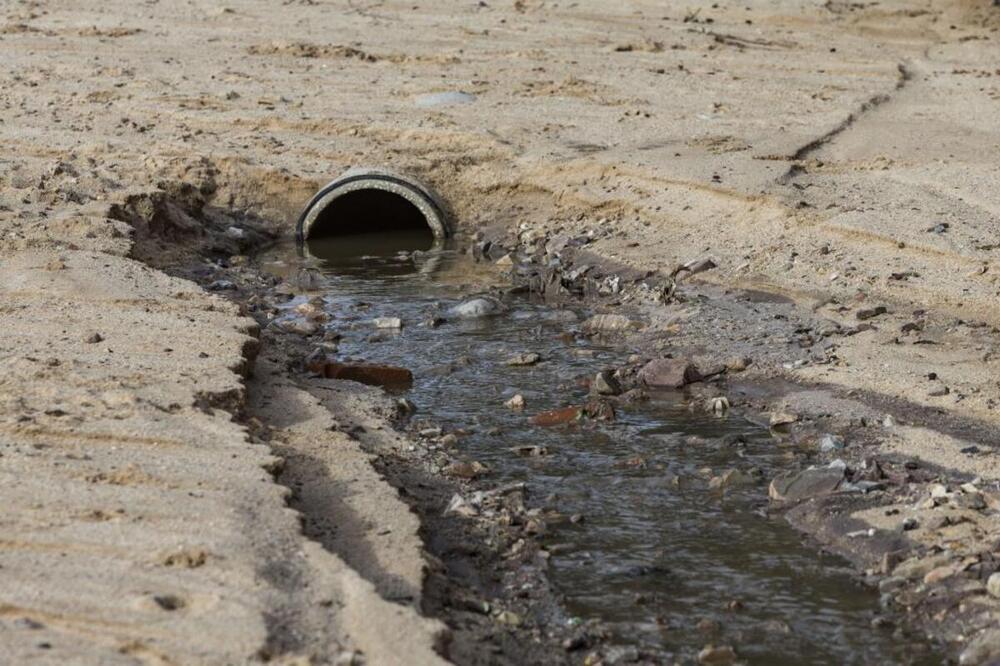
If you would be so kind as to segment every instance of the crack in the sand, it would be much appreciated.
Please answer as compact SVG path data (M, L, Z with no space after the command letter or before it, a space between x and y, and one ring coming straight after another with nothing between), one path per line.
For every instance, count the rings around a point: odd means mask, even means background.
M793 163L778 179L778 184L788 184L805 170L799 163L812 153L831 142L840 135L853 127L863 116L889 101L913 79L913 71L904 63L899 63L897 67L898 75L895 85L890 93L878 93L862 103L857 110L849 113L847 117L836 126L825 133L800 147L791 155L789 161Z

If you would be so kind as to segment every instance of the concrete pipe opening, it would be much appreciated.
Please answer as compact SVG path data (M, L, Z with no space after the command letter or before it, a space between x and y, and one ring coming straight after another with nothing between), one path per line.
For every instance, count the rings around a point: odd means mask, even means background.
M450 233L442 205L431 190L413 178L387 170L368 168L350 170L321 189L308 204L301 215L296 230L297 241L311 245L316 242L360 245L365 237L379 236L385 241L391 237L401 249L427 250L440 244Z

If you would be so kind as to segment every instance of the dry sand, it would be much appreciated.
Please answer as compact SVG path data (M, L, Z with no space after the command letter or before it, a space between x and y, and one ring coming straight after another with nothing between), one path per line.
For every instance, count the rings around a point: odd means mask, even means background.
M448 201L461 227L501 223L537 230L608 230L594 249L630 265L665 270L693 258L712 257L720 268L698 277L718 284L784 293L823 317L854 323L857 309L886 305L875 329L844 339L837 364L788 371L794 379L860 391L973 421L996 433L1000 264L1000 12L986 0L860 3L750 0L742 3L349 1L123 2L25 1L0 6L0 441L0 640L7 662L209 664L364 652L371 663L432 663L441 626L418 616L422 559L415 521L365 464L364 455L325 425L330 415L297 388L257 377L250 400L295 402L302 418L275 425L275 442L329 440L359 472L344 491L311 497L356 527L337 544L307 538L270 470L277 458L230 417L247 404L246 370L256 351L254 324L224 300L144 265L156 247L138 243L164 231L155 213L137 230L120 221L123 205L159 188L183 198L185 182L222 210L249 211L287 225L318 185L351 165L386 164L422 177ZM937 436L902 428L889 446L947 464ZM442 104L428 94L468 92L471 101ZM928 396L931 371L950 389L947 395ZM904 337L899 326L913 320L924 330ZM382 520L392 525L392 539L376 536ZM784 371L777 365L755 370L769 377ZM970 471L996 476L992 462Z

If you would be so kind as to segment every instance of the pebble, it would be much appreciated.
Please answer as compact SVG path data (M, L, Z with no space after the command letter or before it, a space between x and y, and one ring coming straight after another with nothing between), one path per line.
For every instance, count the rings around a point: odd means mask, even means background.
M986 586L989 594L994 597L1000 598L1000 573L993 573L988 577Z
M520 394L516 394L504 403L507 408L518 411L522 410L526 407L526 402L524 396Z
M820 451L827 453L829 452L842 450L846 447L844 440L838 436L830 434L825 434L820 441Z
M459 515L465 517L473 517L478 515L478 510L460 495L454 494L444 512L445 515Z
M616 396L622 394L622 389L621 385L613 371L609 370L603 370L597 373L592 383L592 387L595 392L600 395L607 395Z
M785 412L771 412L769 420L770 427L778 427L786 425L789 425L798 421L798 416L796 415Z
M531 420L532 424L546 427L555 426L578 421L583 413L581 407L567 407L565 408L545 411L535 415Z
M525 353L521 353L514 356L507 360L506 364L509 366L531 366L537 364L542 360L542 356L540 354L533 352L529 352Z
M476 297L459 304L448 310L448 314L456 317L465 318L478 318L500 314L506 310L506 306L496 298L490 297Z
M725 366L728 371L733 372L741 372L747 369L751 365L752 361L749 357L733 357L726 361Z
M511 611L503 611L498 614L496 619L500 623L508 626L517 627L523 623L523 620L520 615Z
M586 320L582 325L583 331L594 332L613 332L622 331L637 327L638 323L623 315L617 314L597 314Z
M876 306L878 307L860 310L856 314L856 318L860 321L867 320L887 313L887 308L883 306Z
M929 489L930 497L937 499L946 498L950 496L950 494L947 489L947 487L942 484L933 484Z
M954 575L958 572L958 567L955 565L948 565L935 568L926 573L923 579L924 584L933 584L941 581Z
M457 462L453 463L446 468L445 472L450 476L466 479L474 479L486 473L489 469L484 465L475 460L471 462Z
M288 319L277 322L278 327L285 332L305 336L311 336L317 334L320 329L319 325L311 320L295 318L296 319Z
M709 411L718 416L723 416L727 413L731 406L729 400L724 396L711 398L709 405Z
M401 319L397 317L380 317L372 320L373 327L380 329L400 329L403 327L403 323Z

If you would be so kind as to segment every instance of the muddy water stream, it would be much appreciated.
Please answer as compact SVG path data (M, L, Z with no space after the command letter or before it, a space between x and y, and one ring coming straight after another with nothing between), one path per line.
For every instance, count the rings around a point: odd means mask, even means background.
M592 342L578 333L585 309L554 309L525 299L508 301L509 310L498 316L464 320L447 318L446 310L497 279L495 269L448 250L419 253L417 260L399 250L415 239L380 240L375 237L311 247L312 256L300 258L293 247L274 248L263 260L270 271L286 276L305 264L322 270L322 294L331 317L328 327L342 333L338 356L408 366L416 380L406 395L419 407L417 418L429 418L447 430L468 430L458 445L463 455L488 465L492 482L526 481L532 502L584 517L580 522L551 525L543 539L552 552L550 574L572 622L597 618L612 628L617 645L636 646L688 664L705 644L732 645L744 663L775 665L942 663L939 656L870 623L878 609L876 594L857 585L844 561L819 554L781 519L765 517L766 482L787 465L787 451L765 431L735 414L722 418L689 408L680 394L656 395L652 401L620 408L616 423L541 428L528 423L532 413L586 401L586 392L576 380L624 362L631 350ZM707 477L732 468L760 476L754 484L722 491L708 489ZM521 352L537 352L545 360L531 367L511 367L506 360ZM374 317L400 317L404 323L402 331L375 330L369 323ZM544 446L548 455L522 458L510 449L525 446ZM506 409L503 403L517 392L527 399L523 413ZM423 324L435 316L448 319L437 328Z

